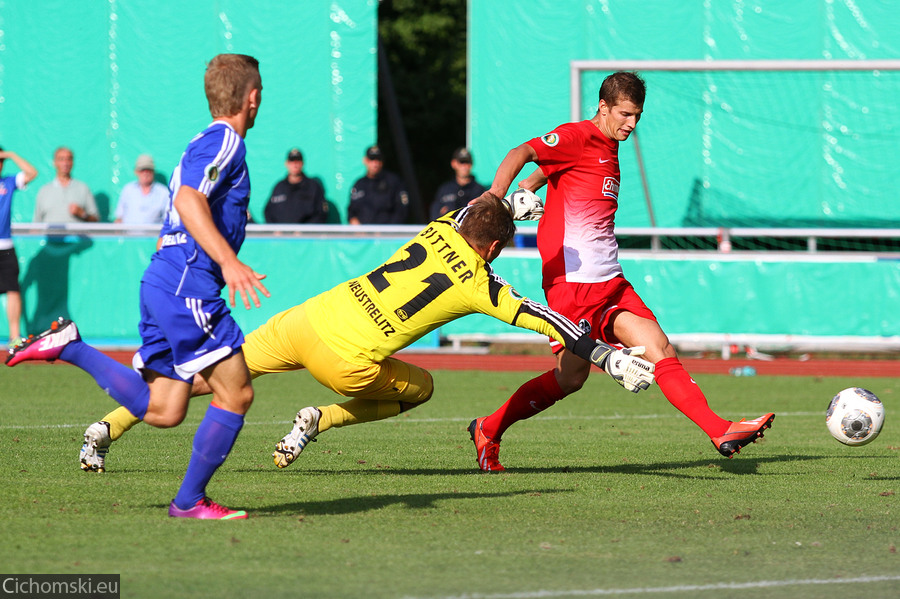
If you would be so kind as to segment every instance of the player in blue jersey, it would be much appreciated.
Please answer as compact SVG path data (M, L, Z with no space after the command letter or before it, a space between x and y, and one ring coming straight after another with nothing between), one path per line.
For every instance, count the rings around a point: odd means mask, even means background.
M169 509L169 516L206 519L246 519L246 511L227 509L206 497L206 485L232 448L254 397L250 377L241 348L244 338L220 293L227 285L229 304L233 307L238 294L246 308L260 305L258 293L269 296L259 274L236 258L245 236L250 189L243 137L253 125L261 102L262 83L256 59L245 55L221 54L208 63L204 82L213 123L191 140L170 180L171 200L156 252L141 281L140 300L142 345L133 359L134 370L124 367L81 340L74 322L61 318L48 330L9 350L8 366L27 360L65 360L85 370L117 401L150 425L164 428L178 425L186 415L194 375L201 373L212 389L213 399L195 435L192 455L182 484Z
M18 279L19 266L11 235L11 206L13 193L24 188L37 177L38 172L31 164L14 152L0 149L0 174L7 159L12 160L20 170L15 174L4 177L0 176L0 295L5 293L7 297L7 315L9 326L10 347L20 341L21 297Z

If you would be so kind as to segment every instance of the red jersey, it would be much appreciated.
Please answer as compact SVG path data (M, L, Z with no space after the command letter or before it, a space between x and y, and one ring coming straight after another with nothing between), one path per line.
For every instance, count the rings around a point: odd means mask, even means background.
M614 216L616 211L620 177L618 157L618 142L605 136L590 120L560 125L550 133L527 142L537 153L537 163L548 180L544 214L539 223L538 234L538 246L542 259L543 285L545 289L558 282L590 283L606 281L624 273L618 261L617 244L614 234Z

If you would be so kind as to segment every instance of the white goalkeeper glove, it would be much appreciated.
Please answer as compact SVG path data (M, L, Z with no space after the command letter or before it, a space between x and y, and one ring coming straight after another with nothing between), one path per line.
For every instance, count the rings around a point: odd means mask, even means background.
M615 381L626 389L635 393L648 388L654 381L655 364L638 357L644 354L645 348L641 346L630 348L616 349L598 342L597 346L591 353L591 361L606 371Z
M524 220L535 221L540 219L544 212L543 204L540 198L530 190L519 188L508 195L502 200L511 214L514 220Z

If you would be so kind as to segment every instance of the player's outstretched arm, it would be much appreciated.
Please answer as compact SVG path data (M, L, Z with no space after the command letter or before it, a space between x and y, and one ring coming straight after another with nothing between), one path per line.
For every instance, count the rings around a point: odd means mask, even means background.
M524 165L537 159L537 154L529 144L524 143L509 151L499 165L489 191L498 197L504 197L515 178L524 166Z
M537 168L526 178L518 182L518 187L526 189L536 193L541 188L547 183L548 179L541 169Z
M258 289L266 298L271 295L260 281L266 276L257 273L250 267L239 260L231 247L216 227L205 195L195 189L181 185L174 200L174 205L186 229L209 256L221 267L224 280L229 290L229 305L235 307L235 294L239 293L246 309L250 309L250 300L256 308L261 306L257 293Z
M491 272L489 285L496 289L488 295L497 301L490 299L481 304L479 311L519 327L530 329L552 337L577 356L602 368L620 385L635 393L648 388L654 381L654 364L639 357L645 353L645 347L624 348L620 350L593 338L578 325L550 308L519 295L499 276Z
M13 161L23 174L24 180L25 186L38 176L38 171L30 163L13 151L0 151L0 161L7 159L11 159Z
M635 393L648 388L654 381L655 364L638 357L644 354L645 348L641 346L630 348L616 349L604 343L597 341L597 345L591 353L591 362L602 368L618 383L626 389Z

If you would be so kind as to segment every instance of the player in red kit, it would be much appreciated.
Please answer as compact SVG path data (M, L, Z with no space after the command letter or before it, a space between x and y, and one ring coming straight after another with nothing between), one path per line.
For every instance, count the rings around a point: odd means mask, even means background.
M620 180L618 145L629 137L641 117L646 90L645 82L634 72L617 72L607 77L600 87L598 111L590 120L564 124L542 137L534 138L512 149L499 165L489 193L502 197L526 163L535 162L539 168L518 185L533 192L547 184L545 211L538 228L538 246L542 259L543 286L548 305L573 321L589 323L593 335L610 344L647 347L644 357L655 364L656 383L669 401L708 434L719 453L730 458L744 446L763 436L763 431L771 426L775 416L771 412L751 421L734 422L723 419L711 410L703 393L684 368L656 318L628 282L619 263L614 224ZM488 471L504 470L498 459L500 437L513 423L537 414L582 387L590 371L590 364L555 343L550 344L557 357L557 367L525 383L493 414L473 420L468 429L477 450L479 468Z

